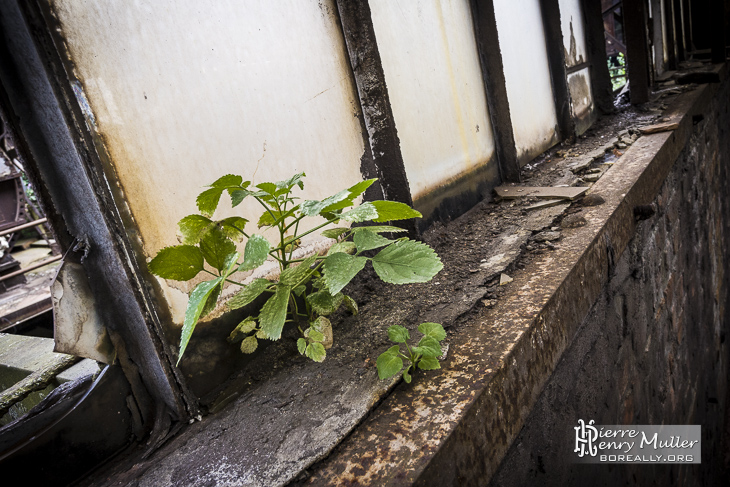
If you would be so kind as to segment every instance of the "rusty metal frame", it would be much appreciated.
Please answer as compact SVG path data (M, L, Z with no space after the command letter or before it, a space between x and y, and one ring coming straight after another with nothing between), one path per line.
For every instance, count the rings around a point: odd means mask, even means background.
M576 135L576 125L572 115L571 104L571 97L567 77L565 58L565 52L562 33L559 0L540 0L540 6L544 29L548 61L553 89L553 94L558 125L561 140L573 140Z
M501 51L494 46L499 46L499 41L493 0L471 0L470 4L485 90L489 114L494 133L495 147L502 182L521 182L519 161L517 156L508 98Z
M647 14L645 2L642 0L638 1L625 2L623 7L624 11L624 24L626 33L628 74L630 85L630 96L632 104L646 103L649 99L649 60L646 29Z
M126 233L124 219L116 202L102 164L102 159L85 124L80 108L73 93L60 49L52 37L53 26L49 26L44 4L40 1L24 2L7 1L0 3L0 100L9 116L19 150L27 164L30 177L41 195L49 221L53 226L62 247L67 250L75 238L82 243L71 250L83 258L83 264L92 286L93 297L115 345L117 357L131 386L146 429L156 439L164 438L172 421L184 421L198 413L197 403L173 363L173 355L165 342L152 299L145 286L137 257Z

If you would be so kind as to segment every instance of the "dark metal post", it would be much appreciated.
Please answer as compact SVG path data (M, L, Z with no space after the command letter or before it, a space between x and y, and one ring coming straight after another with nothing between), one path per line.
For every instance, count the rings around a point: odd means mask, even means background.
M500 171L501 179L506 182L520 182L520 168L517 156L503 66L495 17L493 0L471 0L471 7L476 39L480 58L489 112L495 139L496 150Z
M563 44L559 4L559 0L541 0L540 4L544 28L548 59L550 69L558 126L563 140L575 138L575 125L571 111L571 101L565 65L565 50Z
M663 19L666 36L666 45L664 45L664 49L667 53L667 61L666 68L669 70L676 70L678 66L677 64L676 49L676 42L674 32L674 18L671 0L665 0L664 5L664 19Z
M583 0L582 4L585 20L586 43L588 59L591 65L591 86L595 105L604 113L609 113L614 111L612 84L607 62L606 44L600 0Z
M351 65L355 80L372 154L374 176L378 177L385 199L402 202L412 206L412 196L407 178L381 60L376 41L368 0L337 0L337 6ZM409 230L415 233L415 226L410 224Z
M624 21L627 45L628 71L630 88L631 104L646 103L649 99L649 87L648 64L649 60L646 30L646 13L645 2L641 1L628 1L623 3L624 13Z
M672 0L672 8L674 16L675 36L677 52L676 54L678 63L686 60L686 40L684 24L682 19L683 13L682 4L682 0Z
M711 59L713 63L723 63L726 59L726 36L725 13L725 5L723 0L710 0L711 28Z

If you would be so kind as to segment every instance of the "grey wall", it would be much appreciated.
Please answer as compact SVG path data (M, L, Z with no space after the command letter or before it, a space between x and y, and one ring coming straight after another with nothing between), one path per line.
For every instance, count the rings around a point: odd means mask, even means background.
M727 190L730 157L729 110L730 90L727 82L702 120L695 119L693 134L654 201L655 214L640 222L631 244L615 263L610 279L551 378L526 423L491 482L496 486L549 485L727 485L722 466L727 446L724 423L728 377L728 281L725 274L729 258L730 212ZM702 424L702 465L585 465L572 463L576 427L578 418L602 424Z

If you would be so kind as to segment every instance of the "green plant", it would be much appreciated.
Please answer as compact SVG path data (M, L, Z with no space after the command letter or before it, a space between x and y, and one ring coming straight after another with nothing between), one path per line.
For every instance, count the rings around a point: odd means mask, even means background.
M331 224L369 222L378 223L420 217L420 213L403 203L388 201L372 201L355 206L355 201L376 179L362 181L325 199L300 201L293 193L295 187L303 188L304 172L287 180L261 183L251 189L251 183L236 175L227 175L220 178L199 195L196 201L200 214L188 215L178 222L183 244L162 249L149 263L149 270L158 277L186 282L203 272L213 277L198 284L190 294L182 330L178 363L182 357L198 320L213 310L226 282L243 288L227 302L229 309L243 308L264 294L268 296L258 315L246 317L230 334L229 341L239 342L242 353L251 353L257 349L259 339L279 340L286 322L297 326L300 334L297 344L300 353L318 362L323 361L332 342L332 327L328 317L343 305L357 314L357 303L340 291L370 262L383 282L398 284L427 282L444 267L430 246L404 238L392 240L380 234L404 232L401 228L388 225L328 228L321 235L337 240L325 255L294 258L294 251L304 237ZM272 228L278 240L273 245L262 235L245 231L248 220L237 216L216 220L212 219L224 192L229 195L233 208L247 198L254 198L264 209L257 223L258 228ZM270 258L278 262L280 273L277 281L258 278L246 285L231 278L234 272L255 270ZM310 217L320 219L319 224L299 233L300 222ZM242 262L235 242L246 238ZM380 249L372 258L361 254Z
M389 339L396 344L380 355L377 360L377 368L380 379L385 379L393 376L402 371L403 378L407 383L411 383L411 368L414 373L417 367L423 370L432 370L441 368L437 357L442 355L440 342L447 336L441 324L428 322L419 325L418 330L424 335L415 347L408 346L410 335L405 327L398 325L391 326L388 330ZM402 353L400 344L404 344L406 353ZM409 362L404 370L403 358Z

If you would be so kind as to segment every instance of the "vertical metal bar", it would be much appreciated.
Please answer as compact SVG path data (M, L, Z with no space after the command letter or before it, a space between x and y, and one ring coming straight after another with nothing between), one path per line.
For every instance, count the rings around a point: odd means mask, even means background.
M501 179L506 182L520 182L520 168L517 156L501 53L499 43L493 0L471 0L471 8L477 44L485 87L489 113L494 134L497 158L499 166Z
M631 103L636 104L644 103L649 100L648 51L646 28L646 8L643 0L629 1L623 3L624 13L624 21L627 45L628 71L629 78Z
M576 135L574 122L571 111L571 101L565 65L565 56L560 19L559 0L541 0L540 3L545 35L546 44L558 124L562 140L573 139Z
M662 0L652 0L652 11L653 35L652 44L654 48L654 59L653 59L656 77L660 75L667 69L664 59L664 52L665 48L663 38L663 27L662 4Z
M374 170L382 188L384 198L412 205L412 198L403 160L393 114L386 85L384 72L377 44L368 0L337 0L337 6L346 45L358 93L372 154ZM408 222L408 230L415 234L417 230L413 222Z
M673 0L663 0L664 15L663 24L664 31L666 35L666 43L663 47L667 53L667 69L672 70L677 70L677 64L674 21L673 9L672 4Z
M726 44L725 5L724 0L710 0L711 32L711 59L713 63L723 63L726 59Z
M674 18L676 49L677 49L676 55L678 63L686 60L685 37L684 22L683 24L682 0L673 0L672 5Z
M585 19L585 29L588 60L591 64L591 86L595 105L604 113L614 112L612 84L607 62L606 42L600 0L582 0L582 7Z

